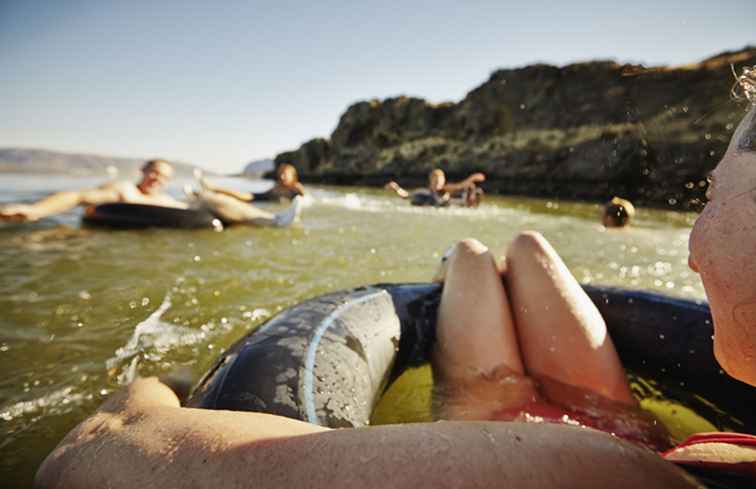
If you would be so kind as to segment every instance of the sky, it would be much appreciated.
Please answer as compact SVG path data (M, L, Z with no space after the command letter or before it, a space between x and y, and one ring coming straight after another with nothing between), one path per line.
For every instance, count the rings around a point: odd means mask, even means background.
M563 65L577 61L607 59L651 65L692 63L721 52L756 44L756 0L640 0L617 2L590 0L451 1L270 1L78 1L0 0L0 147L24 147L142 158L162 158L193 163L218 172L239 172L248 161L275 156L314 137L329 137L344 110L355 101L401 95L419 96L432 102L459 101L498 68L519 67L537 62Z

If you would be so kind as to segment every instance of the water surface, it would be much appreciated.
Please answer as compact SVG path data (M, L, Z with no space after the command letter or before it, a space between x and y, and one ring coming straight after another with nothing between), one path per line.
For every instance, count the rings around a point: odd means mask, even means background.
M651 290L699 300L705 297L698 277L687 268L687 240L695 215L640 208L634 227L607 232L599 223L599 205L518 198L489 197L479 210L413 208L377 189L314 187L312 204L304 209L303 222L290 230L238 227L221 232L168 230L118 231L79 227L80 210L28 225L0 225L0 372L0 478L14 486L27 487L37 466L68 430L94 410L106 396L135 375L161 374L185 366L198 377L226 347L281 309L322 293L377 282L427 282L447 246L462 238L474 236L501 253L516 233L529 228L542 232L554 245L579 281ZM0 175L0 201L34 200L52 191L98 184L101 179ZM225 179L222 183L246 190L262 190L268 182ZM170 188L177 195L182 181Z

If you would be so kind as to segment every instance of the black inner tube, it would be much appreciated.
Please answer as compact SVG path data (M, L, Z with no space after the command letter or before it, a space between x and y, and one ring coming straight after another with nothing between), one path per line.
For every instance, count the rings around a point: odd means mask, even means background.
M125 229L139 229L153 227L188 229L223 229L220 221L208 211L197 209L185 209L139 204L124 203L109 203L95 206L88 209L82 219L85 224L91 225Z
M283 312L240 340L226 352L196 388L189 401L190 406L220 409L264 411L332 427L368 425L372 409L386 388L407 368L427 362L435 337L435 319L440 296L440 286L432 284L379 285L330 294L306 301ZM661 380L670 385L682 385L694 401L704 399L694 408L714 417L729 416L740 431L754 433L756 429L756 389L726 375L714 359L711 338L713 331L709 310L706 304L644 292L602 287L585 286L586 290L606 321L611 336L624 365L642 375ZM718 410L703 400L714 402Z
M359 427L369 424L373 407L388 386L408 368L426 363L434 343L437 311L441 288L434 284L379 284L326 295L303 302L283 312L240 340L222 356L198 384L186 404L191 407L264 412L294 418L329 427ZM604 287L583 286L601 312L623 364L638 373L660 381L662 385L682 385L690 395L688 406L716 424L728 425L743 433L756 434L756 389L725 374L714 359L711 338L713 330L708 304L651 293ZM690 472L711 488L747 487L752 481L744 477L702 468L690 468Z

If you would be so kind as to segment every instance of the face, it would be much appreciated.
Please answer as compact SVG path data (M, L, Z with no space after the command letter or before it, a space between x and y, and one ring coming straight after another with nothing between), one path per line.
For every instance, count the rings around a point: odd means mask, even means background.
M285 186L290 186L296 183L297 179L295 170L291 167L286 167L281 169L278 173L278 182Z
M140 189L145 193L152 194L160 192L173 173L173 168L169 165L165 163L158 163L147 167L142 170L143 176L142 180L139 185Z
M709 202L697 220L690 237L690 267L701 275L714 319L714 351L717 359L730 376L756 386L756 151L749 150L743 143L754 136L756 129L756 107L753 107L737 129L725 155L712 173L707 195Z
M446 181L445 175L442 170L433 170L429 176L429 185L431 190L441 191L445 185Z

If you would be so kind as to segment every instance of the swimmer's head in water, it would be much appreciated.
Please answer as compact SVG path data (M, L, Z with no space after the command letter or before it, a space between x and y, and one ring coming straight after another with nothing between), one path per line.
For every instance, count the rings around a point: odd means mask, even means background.
M438 192L442 190L446 184L446 178L445 174L442 170L437 168L431 171L429 175L429 186L430 190Z
M295 184L299 181L298 177L298 173L296 169L293 165L287 163L283 163L277 167L276 173L277 177L277 181L281 184L285 186L290 186Z
M168 161L157 159L148 161L144 164L141 171L143 175L142 180L138 185L141 190L146 193L156 193L160 191L165 184L172 176L174 172L174 167Z
M623 227L629 224L629 223L635 214L634 206L627 200L617 197L613 197L605 206L602 220L604 227Z

